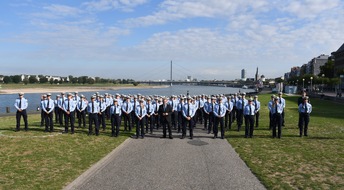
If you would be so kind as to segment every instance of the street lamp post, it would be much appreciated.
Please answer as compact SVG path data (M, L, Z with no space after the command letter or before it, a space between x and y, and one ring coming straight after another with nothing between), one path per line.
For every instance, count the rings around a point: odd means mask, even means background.
M322 91L323 93L324 81L324 76L326 75L322 74Z
M303 91L304 89L304 83L305 79L303 77L302 81L303 79Z
M312 91L312 83L313 77L310 77L311 82L310 80L311 89L311 93Z

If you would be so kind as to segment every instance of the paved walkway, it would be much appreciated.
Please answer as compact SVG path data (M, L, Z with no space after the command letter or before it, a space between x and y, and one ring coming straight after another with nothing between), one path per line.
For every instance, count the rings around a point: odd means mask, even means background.
M94 190L111 189L195 189L217 189L265 189L264 187L245 164L239 157L227 140L217 139L213 139L211 134L206 134L202 129L196 129L194 135L194 139L181 139L179 134L174 133L174 139L160 139L161 134L161 130L152 135L148 135L143 139L128 139L103 159L88 170L64 189Z

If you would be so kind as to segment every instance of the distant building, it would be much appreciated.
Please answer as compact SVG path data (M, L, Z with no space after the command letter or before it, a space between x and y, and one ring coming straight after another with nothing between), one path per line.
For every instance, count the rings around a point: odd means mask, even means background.
M255 81L258 81L259 79L259 77L258 66L256 70Z
M292 66L290 73L290 78L297 77L299 77L301 73L301 68L297 66L293 67Z
M306 74L318 75L320 72L320 67L326 64L329 58L329 55L327 55L321 54L320 56L316 57L311 60L306 64L305 73Z
M241 80L246 81L246 71L247 70L243 69L241 71Z
M260 75L262 76L260 77L262 82L265 82L266 80L265 76L264 75Z
M193 80L192 77L193 76L187 76L187 77L186 81L189 82L191 82Z
M335 75L336 74L339 72L340 72L344 73L344 42L341 47L335 52L330 53L334 56L335 63L334 64Z

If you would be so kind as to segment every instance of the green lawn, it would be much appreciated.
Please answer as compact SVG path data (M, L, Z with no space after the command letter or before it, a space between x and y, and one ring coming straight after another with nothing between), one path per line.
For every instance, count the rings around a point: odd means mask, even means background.
M61 128L55 128L55 132L51 133L44 133L44 128L38 127L40 115L29 115L29 132L14 132L15 124L15 117L1 117L0 128L0 146L0 189L60 189L71 182L83 172L110 152L124 141L130 134L124 132L119 138L110 138L111 131L109 127L105 132L101 132L100 136L87 136L87 129L77 129L75 135L67 134L60 134Z
M268 189L344 189L344 112L343 105L328 101L317 99L311 99L313 110L309 127L309 136L300 138L298 127L297 97L293 96L285 97L287 106L286 109L285 126L282 130L282 139L272 139L272 133L268 128L268 114L267 105L270 95L260 95L261 107L261 116L260 127L254 131L254 139L243 139L243 132L239 133L233 130L227 133L229 142L233 146L240 156Z

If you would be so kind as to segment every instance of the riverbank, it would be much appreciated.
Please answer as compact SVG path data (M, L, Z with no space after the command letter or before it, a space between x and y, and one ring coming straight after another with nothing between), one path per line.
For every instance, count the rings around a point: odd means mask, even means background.
M38 86L40 85L28 87L26 86L21 86L17 85L19 86L13 86L5 87L3 86L0 90L0 94L17 94L18 92L22 92L26 94L29 93L51 93L70 92L74 92L76 91L80 93L81 92L87 92L108 91L118 90L129 89L139 89L160 88L166 88L169 86L156 86L140 85L136 86L130 85L118 85L114 86L98 85L91 86L91 85L86 86L72 85L62 85L60 86L54 85L47 86L49 85Z

